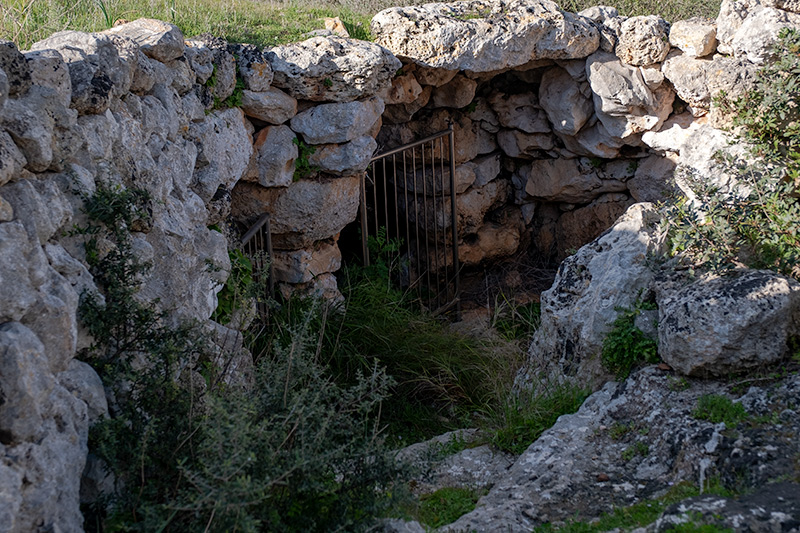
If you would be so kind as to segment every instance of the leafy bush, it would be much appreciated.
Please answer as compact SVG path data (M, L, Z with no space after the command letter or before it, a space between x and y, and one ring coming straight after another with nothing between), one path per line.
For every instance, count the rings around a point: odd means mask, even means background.
M101 188L85 202L91 225L84 229L90 266L103 295L83 294L79 316L96 340L87 357L101 376L111 399L111 417L92 426L89 449L106 463L116 480L115 492L85 509L89 531L298 531L361 530L390 507L399 492L394 487L401 473L383 443L379 413L392 382L377 366L356 373L348 386L337 385L315 355L309 317L293 327L287 341L259 360L256 371L257 385L251 390L209 385L220 381L203 379L200 374L208 343L191 324L172 326L165 313L152 304L136 300L137 280L149 268L132 254L129 229L146 210L137 201L147 197L141 191ZM101 237L107 243L102 252L97 244Z
M635 320L641 311L641 303L637 303L636 307L629 309L620 308L616 310L620 313L612 325L612 329L603 341L601 356L604 367L615 374L618 379L626 378L634 365L642 361L650 363L658 362L657 344L651 339L646 337L640 329L635 326Z
M671 253L700 268L721 272L743 265L755 268L768 268L800 279L800 205L797 194L800 183L800 102L800 32L786 29L780 33L780 41L775 50L777 60L759 73L754 90L733 102L722 98L718 103L734 114L734 124L740 127L742 140L750 144L753 162L725 160L719 161L736 180L734 184L713 184L691 175L683 176L696 198L691 205L685 200L676 203L667 210L664 225L668 233Z

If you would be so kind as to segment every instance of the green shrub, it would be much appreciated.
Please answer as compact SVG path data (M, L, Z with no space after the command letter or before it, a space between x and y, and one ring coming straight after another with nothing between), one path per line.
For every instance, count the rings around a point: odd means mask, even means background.
M734 427L740 422L747 418L748 414L744 408L740 403L735 403L725 396L712 394L700 396L696 409L692 413L695 418L706 420L716 423L725 422L728 427Z
M668 236L670 252L695 267L722 273L741 265L756 268L768 268L800 279L800 206L797 193L800 177L800 110L797 105L800 95L800 33L792 30L782 30L775 52L777 60L759 73L754 89L735 101L723 99L716 101L734 115L734 124L740 127L741 139L751 145L751 162L721 158L720 163L737 179L734 185L715 185L689 174L682 177L697 199L691 204L683 199L668 208L663 224Z
M402 491L396 490L401 472L383 442L379 412L393 382L377 366L355 373L350 385L339 386L316 356L310 317L293 326L287 342L278 342L272 352L258 359L254 389L219 386L220 380L200 377L210 359L206 341L190 323L176 326L152 303L140 302L136 296L139 276L148 270L132 253L129 230L147 210L138 201L147 198L139 191L99 187L95 195L85 200L90 226L83 228L91 270L104 296L83 294L79 316L96 341L85 357L97 369L110 396L111 417L91 427L89 449L103 460L116 479L115 492L84 508L88 531L354 531L363 529L377 516L382 516ZM110 243L101 251L96 243L101 238Z
M316 152L316 148L308 145L303 141L296 137L291 141L298 147L298 156L295 160L295 168L293 176L293 181L308 177L319 169L309 163L309 157Z
M642 304L637 302L637 306L632 309L617 308L619 314L612 325L612 329L604 340L601 355L603 366L609 371L614 373L618 379L626 378L634 365L642 361L650 363L658 362L657 344L653 340L646 337L635 325L635 320L642 310Z

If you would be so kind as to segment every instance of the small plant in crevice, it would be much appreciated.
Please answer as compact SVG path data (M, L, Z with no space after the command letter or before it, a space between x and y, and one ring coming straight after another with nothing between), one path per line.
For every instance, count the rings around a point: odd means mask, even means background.
M295 161L295 168L293 176L293 181L308 177L318 171L318 167L311 165L309 161L310 156L316 152L316 148L307 144L296 136L291 142L298 147L298 156Z
M646 457L649 453L649 447L645 442L638 441L627 448L622 452L621 456L624 461L630 461L633 457L637 456Z
M615 374L618 379L623 379L627 377L634 365L640 362L654 363L659 361L656 342L646 336L635 324L636 317L651 305L638 300L633 309L617 308L619 314L613 323L611 330L604 340L601 355L601 359L604 367Z
M734 427L740 422L746 420L749 416L747 412L740 403L736 403L725 396L713 394L708 394L700 397L697 406L692 414L695 418L709 421L713 423L725 422L726 426L730 427Z

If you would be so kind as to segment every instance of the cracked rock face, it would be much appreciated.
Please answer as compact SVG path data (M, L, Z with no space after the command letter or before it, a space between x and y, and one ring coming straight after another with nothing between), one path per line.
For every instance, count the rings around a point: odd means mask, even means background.
M735 502L716 497L695 498L670 508L649 531L661 531L695 508L703 515L704 521L742 530L745 523L757 531L777 531L767 524L784 524L797 528L797 483L768 484L798 471L792 463L800 452L800 418L797 413L800 378L796 373L777 383L751 388L741 397L729 392L728 383L717 381L683 381L653 365L636 372L623 383L607 383L601 390L589 397L577 413L563 416L519 457L509 469L500 473L489 493L478 502L477 508L441 530L448 531L497 531L526 532L543 523L559 523L572 519L588 521L614 509L664 495L672 485L682 482L696 487L714 477L730 490L753 491L753 495ZM742 405L751 418L734 426L697 419L693 414L700 396L707 394L723 395ZM779 420L775 423L759 423L766 414Z
M385 9L372 19L371 30L378 43L392 51L395 55L412 58L415 62L426 67L470 71L475 73L490 72L517 67L538 59L569 59L586 57L599 47L599 34L595 26L583 17L561 11L556 4L547 0L476 0L445 4L441 3Z

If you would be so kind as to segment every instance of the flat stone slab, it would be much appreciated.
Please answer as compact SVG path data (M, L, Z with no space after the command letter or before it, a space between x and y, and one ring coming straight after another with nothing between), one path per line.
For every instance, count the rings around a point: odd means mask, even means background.
M371 21L371 31L377 43L387 48L397 56L410 58L419 64L428 67L476 72L491 72L517 67L538 59L568 59L583 58L594 52L599 46L599 33L587 18L559 10L556 3L546 0L476 0L450 3L434 3L421 6L395 7L379 12Z

